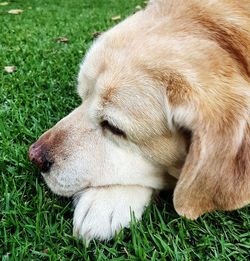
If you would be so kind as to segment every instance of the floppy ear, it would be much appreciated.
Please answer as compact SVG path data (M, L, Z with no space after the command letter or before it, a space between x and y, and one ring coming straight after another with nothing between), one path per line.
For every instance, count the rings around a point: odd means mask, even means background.
M250 48L250 39L247 33L235 25L213 21L207 16L200 15L197 20L207 31L207 36L221 48L217 50L224 50L231 59L231 63L225 63L221 70L227 66L237 68L234 73L228 75L222 73L208 86L193 88L183 81L178 81L176 85L172 80L168 87L168 97L174 119L176 123L191 130L193 135L189 152L174 193L174 204L177 212L189 218L194 219L206 212L217 210L231 210L239 208L250 203L250 88L250 58L249 54ZM250 21L248 17L244 17L245 24L249 25ZM178 94L173 91L178 85Z
M205 95L193 90L178 74L170 75L167 90L167 94L169 107L173 122L180 127L188 128L192 133L192 139L188 154L174 193L174 205L176 210L179 214L191 219L195 219L206 212L217 210L232 210L242 207L250 202L250 128L249 105L249 98L241 96L237 93L232 93L228 87L219 86L216 90L207 90ZM173 91L178 87L178 92Z

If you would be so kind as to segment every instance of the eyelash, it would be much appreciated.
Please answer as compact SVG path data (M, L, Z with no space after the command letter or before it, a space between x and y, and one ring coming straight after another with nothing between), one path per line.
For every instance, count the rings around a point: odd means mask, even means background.
M106 120L102 121L100 125L101 125L102 129L104 129L108 130L114 134L114 135L119 136L125 138L126 138L126 136L125 132L124 132L118 128L112 125Z

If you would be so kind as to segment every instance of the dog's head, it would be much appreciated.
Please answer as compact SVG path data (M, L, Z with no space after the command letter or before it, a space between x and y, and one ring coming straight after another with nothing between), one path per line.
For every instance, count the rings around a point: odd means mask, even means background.
M132 185L140 185L158 189L174 185L182 167L187 153L189 140L188 134L184 130L175 128L169 120L165 89L160 79L154 79L154 74L144 64L139 52L132 53L129 46L117 47L112 44L112 37L119 37L111 30L97 40L85 58L81 66L78 79L78 92L82 100L82 104L70 114L59 122L42 136L30 149L30 158L39 166L48 185L55 193L66 196L70 196L90 186L101 186L115 184ZM174 178L168 177L170 173Z
M135 184L159 189L175 183L174 178L179 178L174 195L174 203L178 212L191 218L195 218L207 211L215 209L231 209L240 207L249 202L249 188L250 184L249 171L250 154L248 150L250 143L249 110L249 42L242 33L240 41L235 42L239 35L233 26L224 28L222 24L217 25L215 21L195 12L186 18L176 15L175 19L165 18L170 9L159 11L158 7L149 6L146 10L137 13L99 37L86 56L80 70L79 77L78 92L82 100L82 105L75 110L43 135L30 149L30 158L39 166L48 185L57 194L71 196L89 186L101 186L115 184ZM224 38L229 36L230 31L229 45ZM235 186L240 189L236 194Z

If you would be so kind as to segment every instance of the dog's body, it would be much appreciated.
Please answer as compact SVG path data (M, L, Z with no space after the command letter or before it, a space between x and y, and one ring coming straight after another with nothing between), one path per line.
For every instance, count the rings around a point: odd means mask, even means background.
M134 211L136 217L140 218L155 189L174 188L174 204L178 213L192 219L212 210L233 210L247 205L250 201L250 4L248 0L243 1L225 0L221 1L211 0L156 0L149 3L146 9L138 12L99 37L86 56L80 70L78 91L83 101L82 105L47 132L30 148L30 157L41 169L48 185L55 193L66 196L78 195L74 217L74 231L81 237L88 239L94 238L105 239L112 237L122 226L128 226L130 219L130 208Z

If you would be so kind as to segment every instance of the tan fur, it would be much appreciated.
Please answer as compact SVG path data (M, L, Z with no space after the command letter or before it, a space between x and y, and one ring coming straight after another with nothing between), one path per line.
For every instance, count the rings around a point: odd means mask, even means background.
M188 8L185 17L191 15L187 19L198 25L197 29L190 30L190 34L206 39L214 43L213 50L214 55L206 58L212 59L217 56L221 58L212 65L209 71L203 71L203 64L208 61L203 60L198 72L200 79L200 85L197 89L194 82L192 94L182 103L188 112L187 102L192 104L192 120L188 125L180 120L176 123L191 130L193 134L191 147L174 193L174 201L176 209L179 213L190 218L195 218L207 211L218 209L229 210L241 207L250 202L250 168L249 153L246 148L249 148L250 138L249 140L250 102L249 96L250 92L250 11L249 4L239 6L233 1L221 1L225 6L224 12L231 9L231 18L236 20L231 23L227 22L228 17L223 17L223 12L219 13L220 5L215 1L208 1L207 10L203 0L202 5L195 1L187 1ZM186 96L187 90L180 84L176 84L179 91L179 97ZM169 95L169 100L174 108L180 106L180 102L174 100ZM225 71L229 66L235 69L230 74ZM211 81L207 77L203 74L212 74ZM243 136L239 137L242 130ZM221 69L216 68L220 64ZM249 10L243 9L245 6ZM217 69L216 74L213 69ZM171 91L173 88L170 83Z
M166 171L178 180L174 193L174 205L178 213L192 219L196 218L206 212L217 210L233 210L249 204L250 200L250 27L250 1L222 0L156 0L150 2L146 9L138 12L99 37L87 54L80 70L78 92L85 105L80 107L68 118L63 120L63 133L68 132L68 136L75 134L80 142L86 135L85 131L80 132L81 120L98 138L92 137L92 140L103 140L124 151L140 155L141 165L154 168L158 178L149 184L149 178L140 179L141 175L134 179L130 176L117 177L112 174L109 179L88 180L88 187L117 184L126 186L132 184L160 189L159 182L166 182L161 179ZM126 139L119 138L107 131L101 132L100 124L104 118L126 133ZM61 152L68 143L73 152L74 144L67 142L67 137L62 144ZM50 131L54 132L62 128L60 123ZM75 121L79 128L72 128ZM104 148L102 157L106 157ZM79 179L82 174L77 174ZM168 181L173 184L173 180Z
M135 62L146 74L157 82L166 87L167 97L173 112L173 119L176 125L190 129L193 134L190 150L180 176L174 195L175 207L179 213L190 218L195 218L207 211L218 209L228 210L241 207L250 202L250 164L249 153L246 148L249 147L249 138L250 70L250 6L247 0L238 5L236 1L185 1L152 1L151 5L145 10L146 15L153 15L153 25L149 26L142 15L136 37L132 32L125 43L119 43L119 48L124 48L124 52L135 49L139 39L143 39L144 49L139 51L130 53L130 62ZM186 122L185 116L180 115L175 119L174 110L181 106L190 116L190 120ZM155 152L157 146L160 151L157 152L158 162L163 154L163 146L159 145L149 147ZM192 78L185 72L187 67L194 76ZM240 131L244 133L242 137L238 137ZM116 33L114 41L119 42ZM150 48L153 42L154 50ZM179 47L179 54L175 51ZM137 27L133 24L133 30ZM108 41L112 42L112 36ZM145 28L142 27L145 21ZM165 144L162 139L161 144Z

